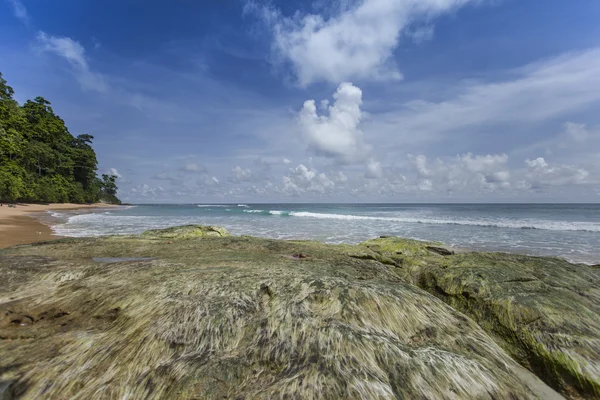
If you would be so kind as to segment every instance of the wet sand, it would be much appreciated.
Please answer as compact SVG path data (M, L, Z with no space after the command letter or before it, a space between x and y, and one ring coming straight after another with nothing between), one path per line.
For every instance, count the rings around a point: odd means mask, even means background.
M20 244L34 243L40 241L50 240L59 238L59 236L54 235L50 227L42 223L39 219L35 217L36 213L44 212L48 210L66 210L87 209L111 207L116 206L99 203L90 205L72 204L17 204L16 207L9 207L5 203L0 208L0 248L4 248Z

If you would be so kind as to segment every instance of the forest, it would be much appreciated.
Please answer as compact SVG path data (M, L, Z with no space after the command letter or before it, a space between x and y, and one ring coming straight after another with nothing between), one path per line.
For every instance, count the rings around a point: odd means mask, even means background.
M42 97L26 101L22 106L13 98L14 92L0 72L0 200L4 203L13 202L52 203L94 203L100 201L113 204L120 204L117 194L116 176L104 174L100 177L97 175L98 165L96 154L92 147L93 135L81 134L75 137L69 131L64 122L53 110L50 102Z

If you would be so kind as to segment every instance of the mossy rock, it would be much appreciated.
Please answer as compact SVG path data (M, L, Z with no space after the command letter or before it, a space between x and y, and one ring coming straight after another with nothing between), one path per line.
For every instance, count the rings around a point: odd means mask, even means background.
M350 256L349 252L368 254L371 250L358 246L340 246L311 242L267 240L249 237L195 237L149 233L140 236L72 239L0 250L0 342L0 381L8 385L5 395L10 398L161 399L235 398L370 399L412 398L443 399L551 399L560 397L533 375L527 373L472 320L429 293L405 281L396 266ZM133 259L121 262L97 263L98 258ZM187 226L182 232L195 231Z
M184 226L179 226L162 229L148 230L141 234L142 237L148 239L183 239L201 237L221 237L230 236L229 232L224 227L195 225L188 225Z
M537 374L547 383L571 398L600 398L600 270L586 265L575 265L559 258L526 256L504 253L486 253L470 252L444 256L433 254L427 249L432 243L390 238L368 241L369 249L378 250L385 256L397 250L413 264L411 273L403 275L420 287L435 295L456 309L465 312L479 323L504 348L524 366Z

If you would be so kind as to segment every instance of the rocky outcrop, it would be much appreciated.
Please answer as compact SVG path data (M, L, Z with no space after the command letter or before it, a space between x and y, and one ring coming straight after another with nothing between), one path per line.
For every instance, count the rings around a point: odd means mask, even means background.
M220 237L231 236L225 228L212 226L190 225L185 226L180 226L162 229L149 230L141 234L142 237L148 239L186 239L200 237Z
M126 237L68 239L0 250L0 309L0 384L6 398L163 399L234 398L371 399L412 398L435 399L549 399L561 397L517 364L477 323L435 296L409 282L404 270L395 265L399 256L415 257L408 265L416 271L420 248L384 256L365 246L335 246L312 242L278 241L246 237L176 234L173 229ZM442 257L436 251L425 250L422 257ZM187 227L184 232L198 232L197 228Z
M454 308L464 312L476 321L514 358L549 384L570 398L600 398L600 270L586 265L575 265L558 258L532 257L502 253L480 253L474 252L455 254L433 250L438 244L395 238L381 238L363 243L363 247L393 261L404 278L441 299Z

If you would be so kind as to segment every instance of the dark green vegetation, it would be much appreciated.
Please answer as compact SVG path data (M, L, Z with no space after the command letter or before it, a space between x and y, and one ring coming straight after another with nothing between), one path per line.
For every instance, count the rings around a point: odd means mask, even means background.
M115 182L116 176L103 175L101 180L96 176L97 160L92 145L93 136L84 134L74 137L70 134L63 120L55 114L49 102L41 97L26 101L21 107L13 98L14 92L0 74L0 201L7 202L21 201L30 202L58 202L91 203L101 201L118 204L117 189Z
M598 321L600 269L572 264L556 259L485 253L452 254L439 244L389 238L373 240L357 246L230 236L223 228L191 226L146 232L142 235L80 239L67 239L0 250L0 342L0 385L8 398L163 399L243 398L480 399L557 399L562 397L529 371L532 371L568 398L598 398L600 327Z

